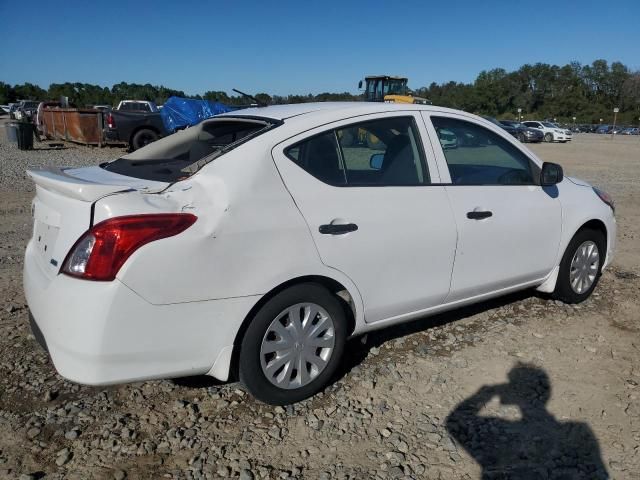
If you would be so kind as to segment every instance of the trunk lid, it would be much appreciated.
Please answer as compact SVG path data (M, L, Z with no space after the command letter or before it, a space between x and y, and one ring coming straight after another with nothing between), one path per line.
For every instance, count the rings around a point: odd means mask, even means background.
M36 195L32 203L32 214L34 218L33 236L30 242L42 271L50 278L58 273L67 254L79 237L91 227L92 223L93 204L99 199L109 195L130 192L154 193L165 189L169 184L162 182L144 180L113 173L96 166L84 168L48 168L28 170L27 174L33 179L36 185Z

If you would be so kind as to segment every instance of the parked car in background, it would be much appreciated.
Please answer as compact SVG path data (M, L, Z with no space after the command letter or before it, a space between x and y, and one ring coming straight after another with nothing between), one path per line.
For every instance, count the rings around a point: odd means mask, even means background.
M10 103L8 104L9 108L9 112L10 119L14 119L15 117L15 113L19 105L18 101L13 103Z
M608 133L615 134L620 134L626 127L618 125L614 127L612 126Z
M119 102L119 103L115 110L119 111L132 112L145 112L149 113L154 112L159 112L159 110L155 103L150 101L134 100L124 100Z
M536 288L570 304L588 299L614 254L616 225L611 197L581 180L564 176L560 165L544 162L497 125L469 113L434 106L367 102L333 103L329 102L249 108L213 117L109 163L83 168L51 168L28 171L36 186L33 235L26 248L23 280L34 336L45 345L59 374L75 382L95 385L206 373L223 381L237 377L256 398L272 404L287 404L305 399L324 388L337 371L347 338L526 288ZM380 140L375 149L364 143L341 147L346 131L361 131ZM457 137L457 148L446 148L442 130Z
M536 129L542 132L544 137L544 142L556 142L565 143L573 138L570 131L559 127L551 122L541 121L526 121L521 123L525 126Z
M504 126L509 126L515 128L517 133L516 136L522 143L537 143L542 142L544 138L544 134L540 130L528 127L524 125L520 122L509 120L500 120L500 124Z
M543 138L542 132L524 126L518 122L512 121L499 121L492 117L484 116L484 118L503 129L523 143L528 142L540 142Z
M605 134L609 131L611 127L610 126L605 124L606 125L601 125L596 128L595 133L600 134Z
M501 128L506 131L511 135L516 138L518 138L519 133L520 133L518 129L510 125L504 124L503 124L493 117L487 116L482 116L482 117L500 128Z
M441 145L443 149L456 148L458 147L458 141L457 136L453 132L446 129L440 129L438 132L438 137Z
M153 112L128 110L113 110L104 112L104 138L109 142L120 142L128 144L130 149L133 151L143 147L157 140L167 134L161 115L158 111Z
M640 128L636 127L629 127L620 132L623 135L640 135Z
M25 120L30 121L36 116L38 106L40 102L34 101L23 100L18 103L16 108L13 113L13 117L17 120Z
M0 113L6 113L7 115L10 111L10 105L6 104L8 105L0 105L0 109L2 112Z

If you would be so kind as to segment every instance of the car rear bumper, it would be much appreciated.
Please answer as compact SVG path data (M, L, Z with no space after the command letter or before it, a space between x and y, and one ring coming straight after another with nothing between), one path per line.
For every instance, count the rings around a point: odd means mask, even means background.
M33 334L49 353L56 369L63 377L78 383L96 385L201 374L209 372L221 380L227 379L234 340L241 323L259 297L253 296L210 301L157 305L149 303L118 280L110 282L95 282L76 279L60 274L49 280L36 260L36 253L30 242L25 255L24 270L24 288L32 319Z

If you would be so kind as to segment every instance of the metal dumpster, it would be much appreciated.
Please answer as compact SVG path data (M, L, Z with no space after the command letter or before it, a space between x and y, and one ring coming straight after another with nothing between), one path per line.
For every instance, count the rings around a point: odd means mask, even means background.
M67 109L59 108L45 108L43 111L43 134L49 139L60 140L64 140L81 144L101 146L105 144L103 137L103 115L101 111L93 109L79 109L71 108Z

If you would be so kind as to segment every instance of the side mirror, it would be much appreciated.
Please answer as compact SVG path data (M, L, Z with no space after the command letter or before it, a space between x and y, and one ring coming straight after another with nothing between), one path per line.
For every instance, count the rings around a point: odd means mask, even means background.
M540 186L552 186L557 184L561 182L564 178L563 171L562 167L557 164L549 162L544 162L542 168L540 176Z
M369 165L370 163L370 168L374 170L379 170L382 168L384 157L384 153L378 153L371 155Z
M358 84L358 89L362 89L362 85L363 83L361 79Z

